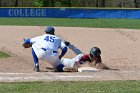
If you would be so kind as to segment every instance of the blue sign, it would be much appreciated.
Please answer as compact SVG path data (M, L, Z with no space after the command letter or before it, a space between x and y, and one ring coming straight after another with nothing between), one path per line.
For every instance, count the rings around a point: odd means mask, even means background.
M84 8L86 9L82 8L0 8L0 17L20 18L140 18L140 9L90 9Z
M47 11L46 9L34 8L0 8L0 17L44 17L48 16L46 15Z

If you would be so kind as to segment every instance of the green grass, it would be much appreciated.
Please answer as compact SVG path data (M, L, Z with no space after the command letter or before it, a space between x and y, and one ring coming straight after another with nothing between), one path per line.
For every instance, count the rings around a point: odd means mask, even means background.
M79 82L64 82L61 81L57 82L32 82L24 83L26 82L16 83L0 83L0 93L140 93L140 81L91 81L87 82L83 81Z
M49 25L56 26L60 26L75 27L87 27L108 28L121 28L136 29L140 29L140 19L70 19L66 18L68 19L60 18L0 18L0 25L16 25L31 26L45 26Z
M5 58L10 57L10 55L1 51L0 52L0 58Z

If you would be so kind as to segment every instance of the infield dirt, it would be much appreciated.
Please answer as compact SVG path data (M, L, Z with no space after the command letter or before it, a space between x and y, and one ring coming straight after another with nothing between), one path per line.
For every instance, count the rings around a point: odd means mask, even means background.
M128 29L117 29L97 28L93 28L71 27L55 27L56 31L56 35L60 36L63 39L69 41L76 46L85 53L88 53L90 49L94 46L98 47L102 50L102 54L101 54L103 62L104 63L109 67L115 69L119 69L117 70L101 70L96 72L84 73L77 73L79 72L71 73L62 73L50 72L45 68L47 67L51 67L50 65L45 62L41 61L40 62L41 72L37 73L33 71L33 62L31 52L31 48L26 49L22 47L22 39L25 38L30 38L38 36L44 34L43 30L44 28L45 27L37 26L0 26L0 51L3 51L8 53L12 56L9 58L4 58L0 59L0 81L2 81L3 77L16 77L17 74L14 75L14 73L18 73L18 77L22 72L22 76L26 76L41 75L45 77L45 75L49 77L55 77L62 76L66 78L56 79L57 80L66 80L69 78L65 76L67 76L71 77L69 80L133 80L140 80L140 59L139 55L140 51L139 47L140 45L140 30ZM68 50L67 54L63 57L66 57L71 58L77 56L70 50ZM82 78L76 78L79 74ZM91 79L90 77L84 78L83 79L84 76L91 76ZM72 76L75 76L75 78L73 79L72 78ZM26 75L23 74L25 73Z

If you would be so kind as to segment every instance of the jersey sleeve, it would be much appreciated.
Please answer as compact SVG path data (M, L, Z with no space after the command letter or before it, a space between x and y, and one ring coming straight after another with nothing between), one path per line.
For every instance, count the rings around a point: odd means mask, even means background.
M31 43L35 43L36 41L40 39L41 36L36 36L38 37L31 38L30 41Z
M84 54L80 59L79 61L82 62L86 62L87 61L91 62L91 60L89 56L89 54Z

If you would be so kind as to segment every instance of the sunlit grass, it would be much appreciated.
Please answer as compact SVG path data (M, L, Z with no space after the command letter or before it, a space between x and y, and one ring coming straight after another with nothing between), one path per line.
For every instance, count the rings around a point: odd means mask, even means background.
M140 93L140 81L78 81L80 82L74 81L69 81L65 82L61 81L57 81L55 82L28 82L12 83L0 83L0 93Z
M26 26L49 26L47 25L52 26L57 26L74 27L85 27L102 28L121 28L136 29L140 29L140 19L84 19L68 18L0 18L0 25L9 25Z

